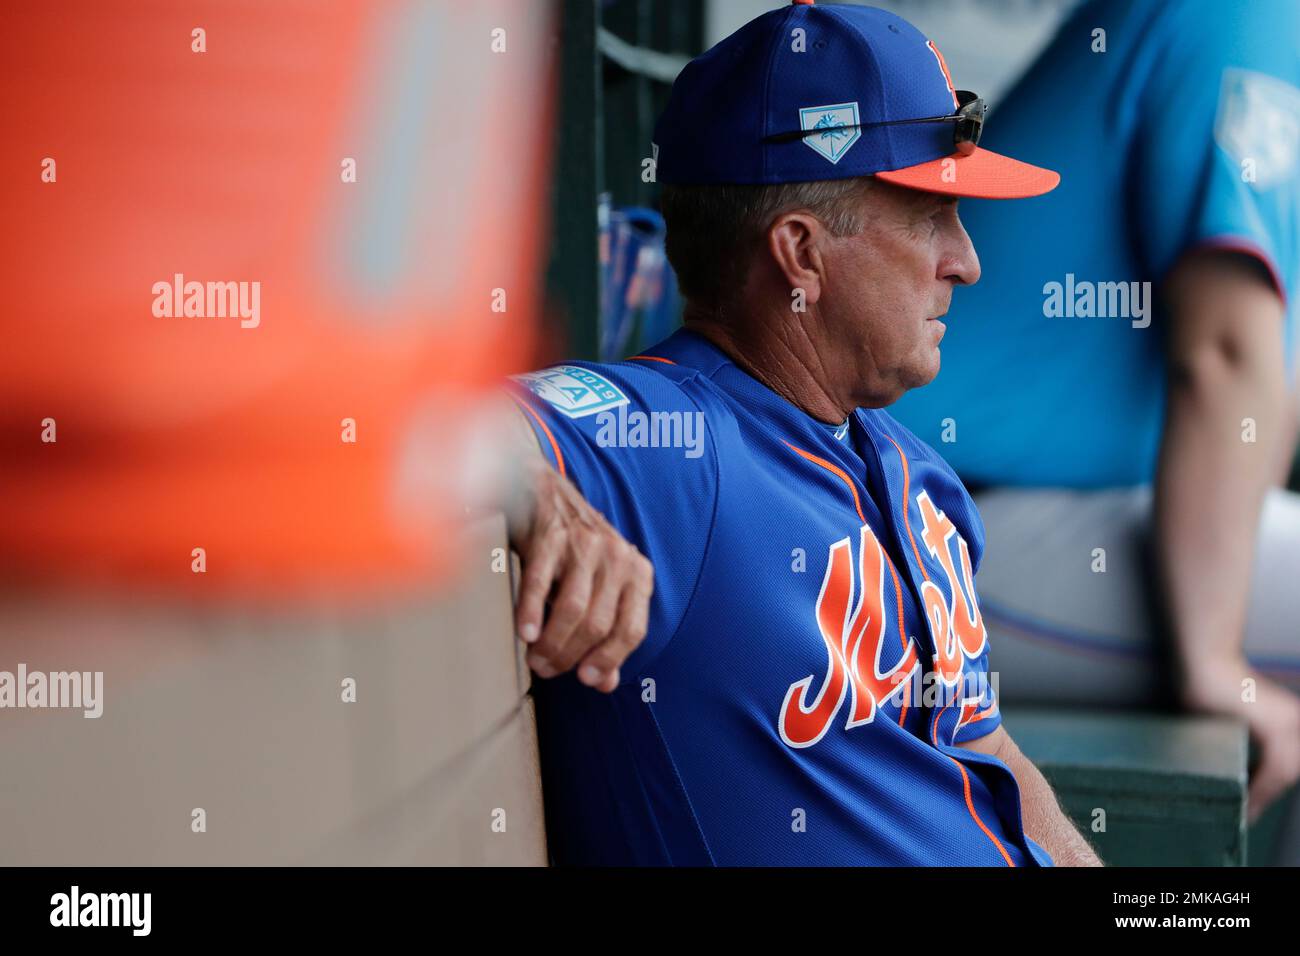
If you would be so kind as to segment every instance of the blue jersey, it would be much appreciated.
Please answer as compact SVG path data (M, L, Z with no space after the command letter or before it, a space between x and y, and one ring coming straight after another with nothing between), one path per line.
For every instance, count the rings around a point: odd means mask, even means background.
M654 564L656 575L647 637L622 668L622 684L609 696L585 687L571 675L534 683L552 855L560 864L811 865L1038 865L1052 862L1023 832L1018 787L1008 768L996 758L953 746L989 733L1001 724L974 583L983 548L982 526L967 492L942 460L881 409L859 409L839 428L819 423L751 377L702 337L684 329L642 357L615 364L569 364L518 377L520 400L550 461Z
M1153 479L1165 404L1164 340L1169 318L1158 310L1159 283L1183 254L1199 246L1239 250L1263 262L1288 304L1285 333L1288 373L1294 352L1295 294L1300 255L1300 2L1280 0L1233 4L1212 0L1107 0L1083 4L1015 88L991 113L983 144L1061 172L1061 185L1047 196L1016 203L964 202L961 213L982 262L982 280L954 295L939 374L934 382L905 396L890 411L923 439L934 444L963 478L986 483L1094 487L1140 484Z

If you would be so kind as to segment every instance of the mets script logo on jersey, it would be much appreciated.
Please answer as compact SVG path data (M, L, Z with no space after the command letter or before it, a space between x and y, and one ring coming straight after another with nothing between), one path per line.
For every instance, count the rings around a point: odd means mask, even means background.
M790 684L778 716L781 739L794 748L808 747L820 742L848 698L850 702L845 730L872 722L878 708L892 696L904 694L922 665L914 638L904 638L897 622L890 628L883 584L889 569L884 550L869 526L860 527L855 562L848 537L829 546L827 567L815 607L816 622L828 654L827 671L814 698L810 699L816 674ZM957 687L966 658L976 659L986 647L987 633L976 601L968 546L948 517L938 510L925 490L915 496L923 522L922 539L932 561L936 560L946 579L951 600L927 574L920 589L934 652L932 656L934 678L947 688ZM883 670L881 664L884 641L898 639L902 652L896 663ZM959 725L972 719L978 701L963 701ZM855 589L855 564L860 585Z

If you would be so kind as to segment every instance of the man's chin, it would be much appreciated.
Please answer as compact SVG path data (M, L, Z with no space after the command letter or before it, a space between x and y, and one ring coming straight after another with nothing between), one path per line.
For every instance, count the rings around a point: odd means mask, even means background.
M906 381L907 390L923 387L933 381L939 373L941 364L941 357L939 349L935 347L927 362L920 363L914 368L913 373Z

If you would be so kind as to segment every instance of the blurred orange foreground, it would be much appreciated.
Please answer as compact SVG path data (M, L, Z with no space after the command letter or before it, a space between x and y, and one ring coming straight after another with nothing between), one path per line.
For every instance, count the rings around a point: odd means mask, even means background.
M97 582L231 594L280 594L299 589L349 594L429 582L458 563L445 537L461 510L457 491L471 474L483 392L505 370L523 365L532 348L552 115L549 5L516 0L466 3L172 2L20 4L0 14L4 112L0 174L7 220L0 241L5 311L0 363L0 574L23 583ZM182 301L160 316L155 285L179 276L186 282L257 284L258 316L185 315ZM505 291L505 312L492 310L497 289ZM199 547L207 573L193 573Z

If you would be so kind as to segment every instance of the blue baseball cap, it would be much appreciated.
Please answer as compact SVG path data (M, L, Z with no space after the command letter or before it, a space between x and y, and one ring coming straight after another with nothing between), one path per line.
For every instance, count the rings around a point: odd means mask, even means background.
M947 65L937 47L908 22L885 10L864 6L795 0L794 4L762 14L689 63L674 81L669 101L655 128L656 175L659 182L673 184L772 184L873 176L909 188L955 196L1021 198L1047 193L1059 183L1059 174L975 146L983 117L982 102L954 87ZM979 122L956 122L976 109ZM967 130L966 143L954 135L960 126Z

